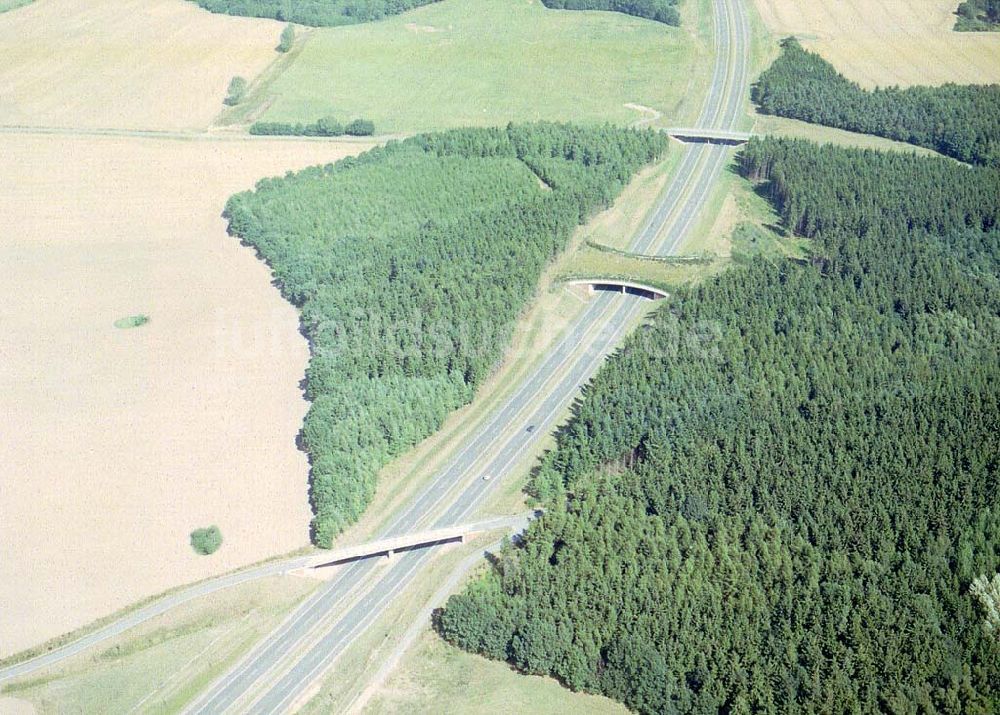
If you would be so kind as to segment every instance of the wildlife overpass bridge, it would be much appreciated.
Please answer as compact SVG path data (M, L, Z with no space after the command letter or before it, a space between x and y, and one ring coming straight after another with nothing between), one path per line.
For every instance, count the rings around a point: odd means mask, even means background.
M409 533L331 550L305 558L297 566L301 569L313 569L347 563L375 556L392 557L394 553L419 549L450 543L463 543L466 537L476 533L485 532L503 528L524 530L531 519L541 513L537 511L529 514L523 514L484 521Z
M652 300L660 300L669 296L665 291L656 287L631 281L607 278L588 278L567 281L568 285L586 286L590 294L599 291L609 291L638 296Z
M668 135L683 142L694 142L718 144L735 145L746 143L753 135L749 132L744 132L721 129L689 128L670 128L666 129Z

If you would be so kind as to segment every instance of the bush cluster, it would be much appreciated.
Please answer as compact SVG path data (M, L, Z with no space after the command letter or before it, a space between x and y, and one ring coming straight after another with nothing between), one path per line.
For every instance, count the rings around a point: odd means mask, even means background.
M954 29L958 31L995 31L1000 29L1000 0L966 0L959 4L956 12L957 18Z
M268 18L310 26L339 26L374 21L434 2L439 0L295 0L291 2L287 0L194 0L200 6L212 12L241 16Z
M307 124L300 123L270 122L259 121L252 124L249 129L250 134L259 135L307 136L328 137L347 135L356 136L369 136L374 135L375 131L374 123L365 119L356 119L343 126L335 117L325 117L313 123Z
M643 18L675 26L680 25L680 17L676 7L678 0L542 0L543 5L551 9L584 10L597 10L612 11Z
M201 555L210 555L217 551L222 543L222 537L220 529L214 525L213 526L197 529L191 532L190 537L190 543L195 552Z

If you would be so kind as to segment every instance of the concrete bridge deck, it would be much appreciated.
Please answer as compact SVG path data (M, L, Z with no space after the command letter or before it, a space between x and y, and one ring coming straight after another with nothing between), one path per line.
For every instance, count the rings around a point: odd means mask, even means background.
M307 558L301 563L300 568L318 568L375 556L392 556L394 552L427 547L448 543L461 543L471 534L504 528L509 529L524 529L537 512L528 515L524 514L478 522L421 531L381 539L360 544L333 549Z

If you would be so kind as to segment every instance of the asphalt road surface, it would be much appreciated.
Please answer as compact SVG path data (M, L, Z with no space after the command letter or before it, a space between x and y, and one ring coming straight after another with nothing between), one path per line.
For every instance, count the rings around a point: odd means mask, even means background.
M481 505L522 454L554 426L555 421L612 349L619 345L629 324L650 305L641 298L613 293L598 293L546 359L385 531L386 536L416 529L458 524ZM293 710L350 644L395 600L431 557L428 550L397 555L389 568L376 570L376 562L362 560L343 570L191 705L189 712L214 714L226 712L281 713ZM707 143L687 144L679 168L643 230L636 236L631 248L638 253L672 254L691 229L721 171L732 155L731 148ZM710 89L696 126L736 130L747 95L749 28L741 0L713 0L717 55Z

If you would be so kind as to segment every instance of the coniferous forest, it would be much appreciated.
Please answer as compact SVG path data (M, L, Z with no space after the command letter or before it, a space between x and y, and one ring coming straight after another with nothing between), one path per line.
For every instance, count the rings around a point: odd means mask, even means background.
M934 87L918 86L901 89L897 87L878 88L869 92L846 78L817 54L804 50L794 37L782 41L782 54L762 75L752 89L752 98L762 112L858 132L873 134L933 149L964 162L1000 166L1000 85L964 85L948 84Z
M488 573L450 601L436 619L440 633L464 649L509 661L522 671L554 676L571 688L601 692L640 712L996 712L1000 702L1000 643L984 629L984 611L969 591L973 578L1000 570L1000 353L1000 171L940 159L814 145L801 140L754 139L740 154L739 169L775 204L785 228L810 239L811 259L797 262L756 257L707 283L681 290L596 375L575 415L533 477L532 492L547 509L519 546L504 550Z
M665 152L667 139L659 132L542 123L498 129L467 129L413 137L333 164L258 182L255 190L232 196L226 208L230 232L254 247L271 267L284 296L300 308L303 330L311 342L312 357L307 371L307 396L312 402L301 434L311 462L312 537L316 544L328 547L333 537L361 514L373 494L377 471L388 461L437 429L449 412L470 400L477 385L494 369L508 343L517 316L535 292L543 267L565 244L575 226L612 201L636 170Z

